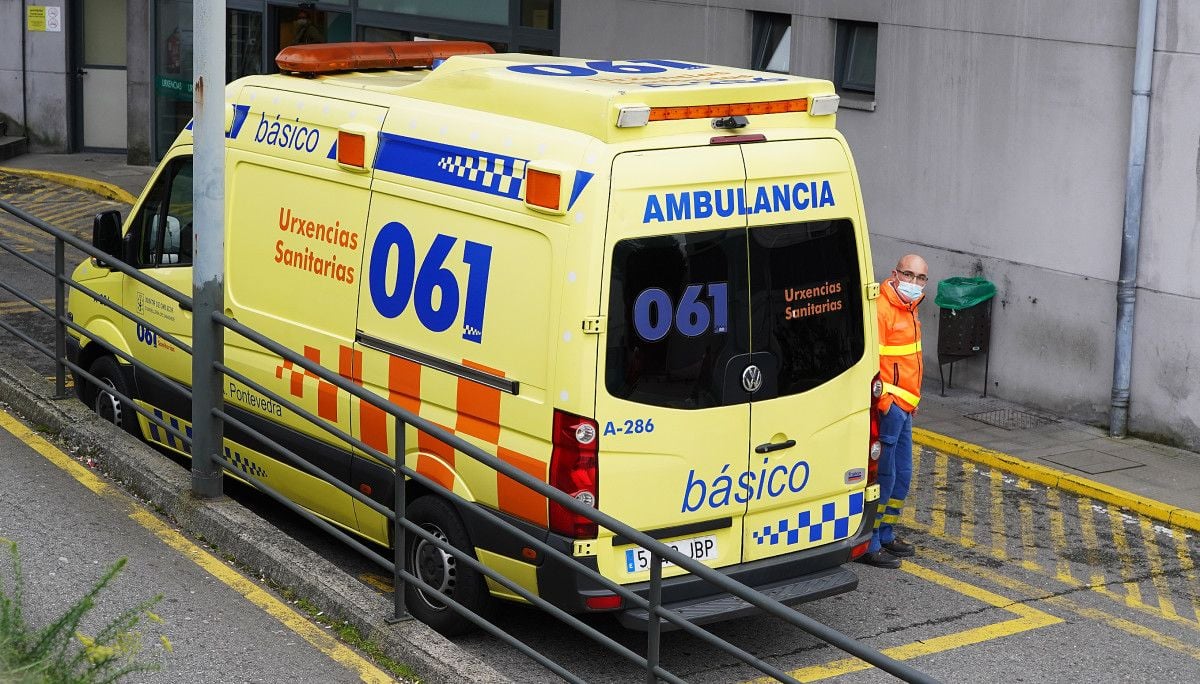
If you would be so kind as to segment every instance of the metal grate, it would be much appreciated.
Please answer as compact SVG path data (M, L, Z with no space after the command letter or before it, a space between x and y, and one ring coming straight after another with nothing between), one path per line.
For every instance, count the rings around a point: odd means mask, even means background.
M1008 430L1018 430L1034 428L1060 422L1056 419L1012 409L1000 409L967 415L965 417L993 426Z

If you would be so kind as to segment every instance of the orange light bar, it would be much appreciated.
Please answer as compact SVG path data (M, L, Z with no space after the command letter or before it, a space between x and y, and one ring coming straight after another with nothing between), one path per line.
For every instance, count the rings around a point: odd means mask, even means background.
M742 103L668 107L654 107L650 109L649 121L698 119L765 114L805 112L808 108L808 99L797 99Z
M365 168L365 139L364 135L339 130L337 145L337 159L339 163L360 168Z
M561 178L558 174L550 173L531 168L526 171L526 200L528 204L558 211L560 200Z
M276 62L281 71L313 75L331 72L420 67L430 68L436 60L447 58L454 55L495 53L487 43L468 41L401 41L397 42L355 42L297 45L290 46L277 53Z

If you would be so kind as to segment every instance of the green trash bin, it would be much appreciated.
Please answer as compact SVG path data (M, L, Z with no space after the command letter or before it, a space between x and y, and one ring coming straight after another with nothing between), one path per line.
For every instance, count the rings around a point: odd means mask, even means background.
M983 396L986 397L989 365L990 325L991 304L996 291L995 285L986 279L975 277L951 277L939 282L935 302L940 308L938 348L939 376L942 383L941 395L945 396L946 381L943 375L943 365L950 364L950 385L952 388L954 363L980 354L985 356L985 370Z

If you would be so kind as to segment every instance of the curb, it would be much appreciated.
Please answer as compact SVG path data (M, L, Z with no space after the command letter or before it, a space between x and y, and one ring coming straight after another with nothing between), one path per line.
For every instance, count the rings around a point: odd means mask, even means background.
M416 619L390 625L385 620L393 612L393 600L371 590L321 556L286 535L248 509L228 497L210 501L191 496L189 472L140 441L100 419L72 397L64 400L51 399L45 379L23 364L0 358L0 401L40 429L54 434L53 442L65 443L98 460L108 480L156 506L192 538L199 537L279 585L292 589L333 618L349 623L367 640L377 643L388 656L413 668L426 683L457 684L464 682L510 682L508 678Z
M992 450L944 435L913 427L913 438L915 443L985 465L1048 486L1091 498L1112 505L1131 510L1156 520L1192 531L1200 531L1200 513L1162 502L1085 478L1028 461L1012 455Z
M113 184L93 179L57 172L0 166L0 171L16 174L41 178L83 190L89 191L109 199L132 205L136 202L136 198L125 190Z

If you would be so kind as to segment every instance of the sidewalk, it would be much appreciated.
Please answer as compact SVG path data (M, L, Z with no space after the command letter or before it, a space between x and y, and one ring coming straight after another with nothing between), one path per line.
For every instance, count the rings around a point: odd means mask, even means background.
M914 422L914 438L919 444L1006 470L1046 485L1055 486L1137 511L1160 520L1200 531L1200 455L1134 438L1111 439L1104 430L1067 420L1049 413L991 397L982 399L976 390L948 389L945 397L939 396L937 382L927 378L921 408ZM92 153L60 155L28 154L0 163L0 169L49 174L60 182L103 193L106 185L136 197L150 178L154 167L128 166L123 155Z

